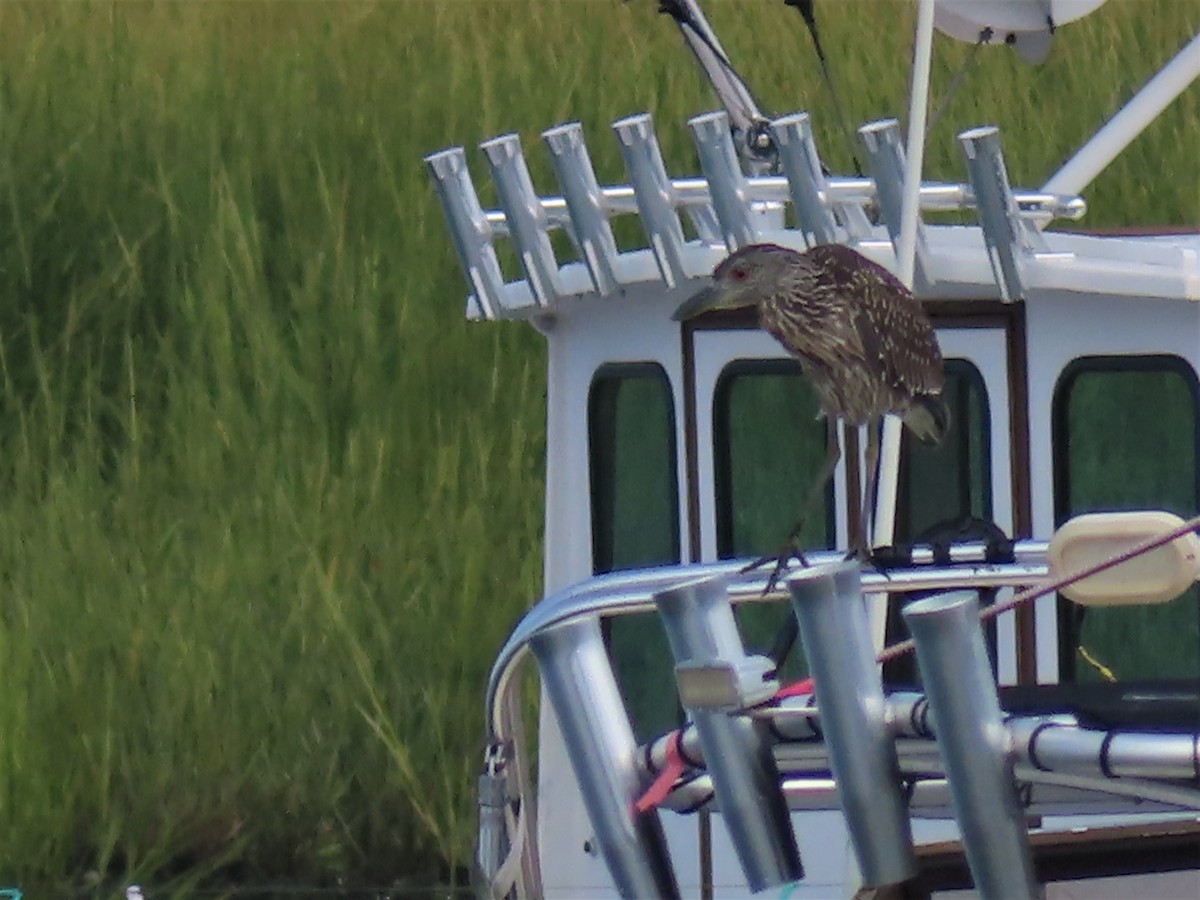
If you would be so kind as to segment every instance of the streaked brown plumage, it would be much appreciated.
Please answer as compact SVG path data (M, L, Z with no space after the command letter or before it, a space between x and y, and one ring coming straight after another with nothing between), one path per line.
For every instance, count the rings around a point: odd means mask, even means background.
M938 442L948 429L949 414L941 395L944 379L941 353L928 317L910 291L890 272L849 247L831 244L816 246L802 253L772 244L755 244L740 249L721 262L713 272L714 284L682 304L674 318L683 320L711 309L756 306L762 327L799 361L815 392L829 427L826 463L804 506L805 516L822 491L840 456L835 420L868 426L868 488L854 550L866 552L866 513L873 505L879 422L885 414L897 414L922 441ZM790 547L803 523L803 517L789 538Z

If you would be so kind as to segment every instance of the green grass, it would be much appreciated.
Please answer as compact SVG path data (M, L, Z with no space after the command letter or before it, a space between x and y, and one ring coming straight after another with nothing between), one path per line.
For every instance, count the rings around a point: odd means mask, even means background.
M602 181L623 180L609 121L635 111L653 111L670 168L679 175L696 169L682 118L714 106L677 37L648 0L336 3L6 2L0 5L0 766L0 884L19 884L33 897L93 892L136 879L165 891L219 883L379 884L453 879L469 857L482 684L494 650L540 584L544 352L532 328L463 322L464 287L420 159L429 151L514 130L525 136L536 183L553 190L537 133L560 120L582 118ZM1003 127L1012 181L1034 187L1200 23L1194 2L1112 2L1088 21L1062 29L1060 46L1040 73L990 49L932 137L928 175L961 178L955 130L992 121ZM1094 225L1196 223L1200 212L1194 136L1200 101L1194 89L1088 192ZM709 3L724 44L771 110L812 109L830 166L848 168L804 33L777 2ZM824 35L853 122L902 111L911 7L866 0L839 17L824 3ZM940 44L934 86L943 86L968 49Z

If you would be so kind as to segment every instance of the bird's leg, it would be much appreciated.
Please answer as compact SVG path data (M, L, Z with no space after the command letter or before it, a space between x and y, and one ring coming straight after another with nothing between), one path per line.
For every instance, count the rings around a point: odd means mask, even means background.
M812 483L806 496L800 517L789 533L779 553L762 556L742 569L742 573L752 571L774 560L775 566L765 588L764 595L772 592L791 559L795 557L803 566L809 565L797 544L804 525L812 510L821 498L839 460L841 453L837 430L837 420L832 417L827 417L826 451L825 458L818 476Z

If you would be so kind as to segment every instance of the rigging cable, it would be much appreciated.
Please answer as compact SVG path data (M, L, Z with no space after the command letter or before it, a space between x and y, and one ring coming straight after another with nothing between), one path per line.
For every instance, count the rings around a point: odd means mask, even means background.
M928 123L926 129L927 136L931 133L945 111L953 97L973 68L977 60L979 48L985 44L990 42L993 36L993 30L989 27L985 27L980 33L978 38L969 51L967 57L952 77Z

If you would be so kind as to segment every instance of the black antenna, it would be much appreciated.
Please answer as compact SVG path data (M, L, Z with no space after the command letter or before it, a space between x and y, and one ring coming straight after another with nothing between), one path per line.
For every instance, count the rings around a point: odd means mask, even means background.
M856 153L853 132L849 125L847 117L838 97L825 54L822 47L815 17L814 0L784 0L785 5L795 8L803 19L811 36L825 82L830 94L836 117L845 137L856 175L863 177L863 170Z

